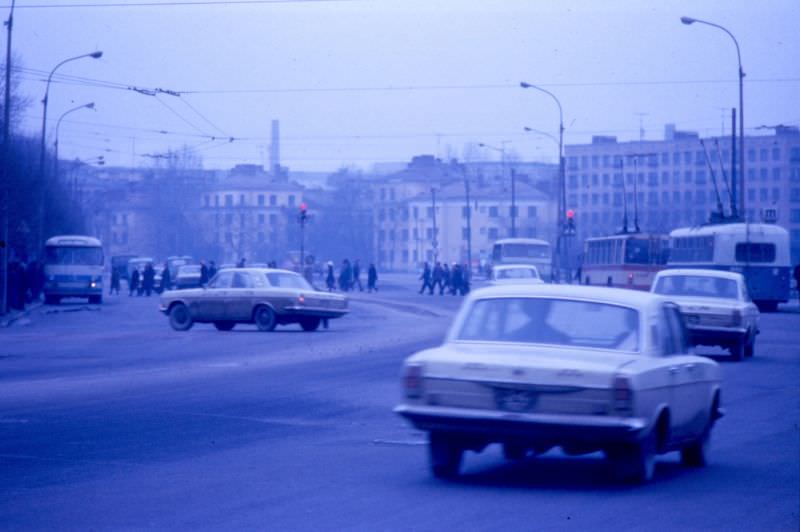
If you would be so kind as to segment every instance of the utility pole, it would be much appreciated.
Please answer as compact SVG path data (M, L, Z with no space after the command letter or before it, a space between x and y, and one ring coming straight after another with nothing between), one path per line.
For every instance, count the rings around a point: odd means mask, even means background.
M432 233L433 263L435 263L438 259L438 242L437 238L438 234L436 222L436 191L434 187L431 187L432 205L432 221L433 219Z
M4 119L3 124L3 138L2 189L0 193L0 199L2 199L2 240L0 244L2 251L2 299L0 299L0 315L6 314L8 310L8 272L9 238L10 179L11 170L10 159L10 119L11 55L13 15L16 0L12 0L11 8L7 22L7 49L5 67Z
M511 167L511 237L514 238L517 236L516 227L516 219L517 215L516 208L515 180L515 169Z
M467 228L466 230L467 242L467 260L468 268L471 272L472 264L472 249L471 226L471 212L470 189L470 185L468 176L466 166L462 166L465 189L465 208Z

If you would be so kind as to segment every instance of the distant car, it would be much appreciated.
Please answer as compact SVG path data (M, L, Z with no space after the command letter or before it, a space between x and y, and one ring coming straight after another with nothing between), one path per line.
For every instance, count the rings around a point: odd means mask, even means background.
M180 290L193 288L197 288L201 286L201 265L182 265L178 267L176 276L173 280L173 283L176 288Z
M669 269L660 271L654 279L651 291L664 296L678 304L686 322L691 344L718 346L728 349L735 360L753 356L756 336L759 332L759 324L760 314L758 308L750 298L744 277L740 273L726 271L697 269Z
M521 264L509 264L507 265L495 265L491 271L489 282L494 285L505 284L513 284L526 283L539 284L543 282L535 265Z
M293 272L276 269L254 268L237 268L219 271L205 288L164 292L161 296L160 310L168 316L171 325L175 330L184 331L192 327L193 323L213 323L217 329L225 331L232 330L237 323L253 323L262 331L271 331L278 325L299 324L304 331L315 331L322 321L342 317L348 312L347 299L341 295L316 290L301 276Z
M686 466L703 466L706 462L709 434L720 415L720 370L715 360L690 354L678 306L654 294L603 287L540 284L493 286L474 291L465 300L443 345L416 353L405 361L403 372L404 400L394 410L429 435L429 457L433 475L444 479L458 474L464 450L481 451L489 444L500 443L507 459L515 460L559 446L569 456L602 450L624 479L644 482L653 476L656 455L678 449Z

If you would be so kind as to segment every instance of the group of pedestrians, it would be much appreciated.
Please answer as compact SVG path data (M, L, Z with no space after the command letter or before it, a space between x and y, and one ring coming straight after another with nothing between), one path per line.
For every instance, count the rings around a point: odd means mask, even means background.
M439 295L444 295L446 291L450 295L466 295L470 290L470 279L469 270L466 264L462 265L454 262L451 268L447 263L437 262L432 269L430 265L426 260L423 266L423 270L419 278L423 282L418 293L422 294L427 290L430 296L438 290Z
M34 260L26 263L24 260L13 260L8 263L8 286L9 288L7 296L8 306L14 310L24 310L26 305L39 300L43 290L45 278L42 264L38 261Z
M152 264L147 263L140 274L139 269L134 269L129 280L129 296L135 295L140 296L144 295L150 297L155 288L155 270ZM119 292L119 279L116 280L116 287L112 272L112 278L111 289L112 293L116 289L117 295ZM162 283L163 285L163 276Z
M335 291L338 282L338 289L344 292L355 290L357 286L359 291L364 291L364 286L361 280L361 269L360 262L357 258L351 265L349 259L344 259L340 268L338 278L336 276L334 269L334 265L332 261L328 261L326 265L325 276L325 281L328 291ZM378 291L377 283L378 279L377 270L374 263L370 263L367 273L367 292Z

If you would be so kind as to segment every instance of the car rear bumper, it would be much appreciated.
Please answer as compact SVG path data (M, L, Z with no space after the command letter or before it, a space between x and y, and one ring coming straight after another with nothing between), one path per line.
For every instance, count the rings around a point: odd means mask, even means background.
M637 441L648 425L645 419L601 416L538 414L478 410L444 407L416 406L404 404L395 407L394 412L410 421L416 428L426 431L439 431L479 437L491 442L513 439L548 445L586 445L599 447Z
M341 317L348 313L348 309L313 308L305 307L286 307L284 310L288 316L299 317L303 316L316 317L328 319L332 319Z
M700 327L689 327L688 330L690 342L696 345L723 345L737 342L744 339L747 334L747 329L743 328Z

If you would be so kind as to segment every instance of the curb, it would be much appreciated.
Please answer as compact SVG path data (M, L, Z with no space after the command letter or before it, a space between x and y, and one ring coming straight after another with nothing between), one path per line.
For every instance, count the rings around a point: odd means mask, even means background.
M45 303L39 301L29 304L23 311L12 311L0 320L0 328L5 328L9 327L19 320L28 316L32 312L42 307Z

